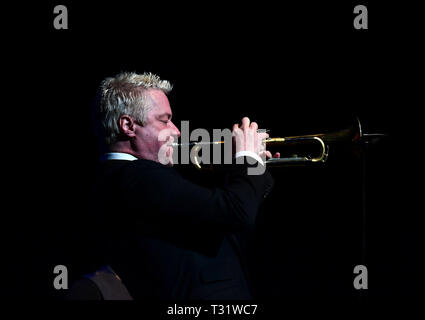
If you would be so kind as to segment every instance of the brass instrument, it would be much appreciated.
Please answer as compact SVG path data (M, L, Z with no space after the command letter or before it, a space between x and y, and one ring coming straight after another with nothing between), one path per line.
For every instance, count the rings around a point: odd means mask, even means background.
M329 146L332 144L336 144L340 143L349 144L360 141L364 137L372 138L382 134L363 134L360 122L357 117L355 123L346 129L335 132L329 133L312 134L308 135L291 136L280 138L269 138L264 141L267 145L274 146L297 146L301 144L315 144L320 148L316 155L294 156L279 158L270 158L265 161L266 165L277 166L306 165L318 163L323 163L327 161L329 153ZM199 160L198 153L202 145L211 144L223 144L225 141L217 141L213 142L194 142L183 144L174 143L173 146L181 146L186 145L193 146L192 151L194 164L198 169L202 168Z
M291 136L282 138L272 138L265 140L266 144L271 145L285 146L301 144L302 143L316 143L320 148L317 155L298 156L279 158L272 158L267 160L265 164L278 166L295 164L296 165L302 165L316 163L322 163L327 161L329 153L329 148L331 144L342 143L353 143L359 141L363 135L360 122L356 117L356 122L346 129L335 132L329 133L312 134L308 135Z

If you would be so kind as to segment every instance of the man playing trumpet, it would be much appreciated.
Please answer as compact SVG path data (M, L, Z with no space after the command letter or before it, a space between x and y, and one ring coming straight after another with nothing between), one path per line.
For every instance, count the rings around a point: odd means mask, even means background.
M268 133L257 133L258 125L246 117L232 127L235 161L242 164L230 166L225 185L213 189L205 188L186 180L173 169L173 143L181 133L172 121L172 112L167 95L171 89L170 83L152 74L121 73L115 77L105 79L100 86L100 101L97 106L97 126L107 151L102 158L95 187L94 200L97 228L101 233L101 247L98 252L102 257L103 267L97 272L78 282L71 291L70 299L144 299L148 298L182 300L229 299L249 299L253 297L248 269L240 248L239 236L254 225L258 210L272 188L273 180L269 172L262 170L262 174L249 175L247 168L264 165L261 157L271 157L270 152L264 149L262 141L268 137Z

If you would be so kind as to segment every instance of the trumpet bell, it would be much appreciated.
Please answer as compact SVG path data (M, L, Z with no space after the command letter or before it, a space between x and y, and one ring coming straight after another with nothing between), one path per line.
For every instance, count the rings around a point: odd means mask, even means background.
M301 156L296 155L288 157L276 158L271 158L266 161L266 165L279 166L304 165L326 162L328 158L330 145L335 144L351 144L359 141L362 137L362 130L360 122L357 117L355 122L347 128L342 130L330 133L324 133L304 135L284 137L285 138L270 138L265 141L268 147L275 146L284 147L299 146L307 144L316 144L319 148L315 156L311 155Z

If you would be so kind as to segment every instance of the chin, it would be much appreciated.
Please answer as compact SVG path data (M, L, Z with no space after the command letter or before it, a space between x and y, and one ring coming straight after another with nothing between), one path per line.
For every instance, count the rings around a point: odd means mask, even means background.
M168 157L168 162L167 166L172 167L174 165L173 158L173 150L171 146L170 148L170 153Z
M156 161L166 166L171 167L174 165L173 159L172 156L168 157L164 158L166 159L162 158L162 159L160 158Z
M172 167L174 164L172 157L168 157L166 158L166 162L167 163L163 164L169 167Z

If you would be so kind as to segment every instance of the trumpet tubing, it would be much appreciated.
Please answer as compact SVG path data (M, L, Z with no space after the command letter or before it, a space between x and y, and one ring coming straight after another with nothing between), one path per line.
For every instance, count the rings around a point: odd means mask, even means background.
M319 150L316 155L310 155L300 156L296 155L287 157L277 158L272 158L265 161L267 165L276 166L306 165L326 162L329 154L329 145L341 143L350 144L359 140L362 138L362 131L360 121L356 117L356 122L346 129L331 133L325 133L293 136L269 138L264 141L267 146L280 146L278 147L292 146L296 147L300 145L310 144L314 144L318 146ZM192 152L193 154L194 164L198 169L202 168L198 153L203 145L225 144L225 141L214 141L212 142L173 143L172 145L176 147L189 146L193 146Z

